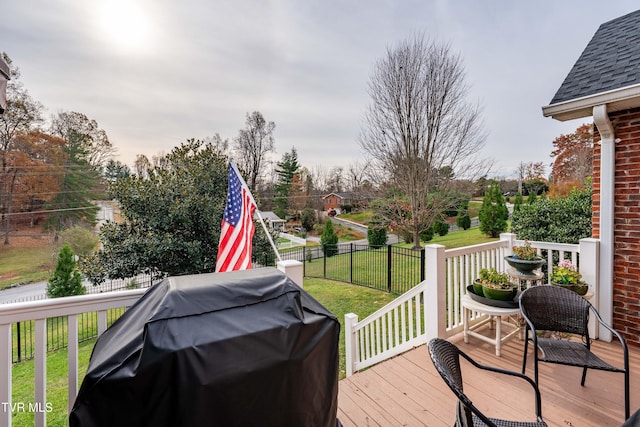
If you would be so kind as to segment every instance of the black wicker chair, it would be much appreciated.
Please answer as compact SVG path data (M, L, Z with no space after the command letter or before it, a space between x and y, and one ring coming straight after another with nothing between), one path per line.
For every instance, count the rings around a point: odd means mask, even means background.
M430 356L437 370L445 382L458 398L455 426L460 427L482 426L495 427L543 427L547 424L542 420L540 393L536 384L528 377L520 373L483 365L477 363L453 344L443 339L434 338L428 344ZM537 421L531 422L522 422L501 420L487 417L479 411L465 394L463 390L463 384L460 363L460 355L477 368L524 379L532 386L535 394L535 406Z
M584 387L587 369L593 369L624 373L625 413L625 419L629 418L629 364L627 344L621 335L606 323L592 305L584 298L572 291L558 286L548 285L530 287L522 293L520 299L520 306L525 322L525 341L522 373L525 373L529 341L533 342L533 348L541 351L534 351L534 381L538 385L538 362L546 362L574 366L583 368L581 383ZM614 366L604 361L591 351L588 324L590 312L598 322L610 331L621 342L623 353L622 368ZM541 331L569 334L581 337L581 341L539 336Z

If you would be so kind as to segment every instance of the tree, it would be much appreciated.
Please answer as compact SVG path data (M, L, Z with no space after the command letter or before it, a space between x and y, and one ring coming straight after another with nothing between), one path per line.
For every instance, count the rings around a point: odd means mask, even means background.
M281 161L277 163L276 173L278 177L277 183L274 188L275 195L274 200L276 207L275 212L279 217L286 218L291 202L292 196L298 195L302 195L302 187L299 173L300 165L298 162L296 149L293 146L290 152L284 153Z
M435 200L438 190L445 189L452 175L441 175L442 170L476 172L480 162L476 152L484 145L485 137L481 124L479 107L468 104L465 100L468 89L464 82L464 71L461 59L458 55L453 54L449 46L426 42L422 37L415 37L387 50L386 56L376 64L369 85L370 105L366 113L359 143L371 158L373 168L384 172L395 188L402 189L406 196L409 210L409 230L413 235L414 245L419 246L419 236L422 231L427 230L440 214L439 210L447 205L447 200Z
M456 225L464 230L468 230L471 226L471 220L469 216L468 211L464 210L460 210L456 219Z
M63 148L66 155L66 161L60 177L60 190L49 204L49 208L54 211L47 220L45 226L58 232L76 225L93 226L97 222L96 215L99 209L92 201L96 198L96 191L99 186L99 173L87 160L85 136L72 130L67 136L69 138Z
M322 234L320 242L326 257L330 257L338 254L338 249L337 245L338 241L338 237L334 230L331 219L326 221Z
M247 175L247 184L252 192L255 192L258 181L262 175L267 164L267 154L274 151L274 138L273 133L275 129L275 122L266 122L260 111L256 111L246 115L246 125L245 129L240 130L238 135L233 142L233 146L236 155L235 158L238 168Z
M76 270L76 263L73 252L68 244L64 244L59 253L57 263L54 271L47 285L47 293L49 297L53 298L76 295L83 295L86 291L82 283L82 277L79 271Z
M109 158L115 151L105 131L99 128L96 121L88 118L86 115L78 112L66 112L62 111L52 118L51 130L51 134L62 138L68 142L72 140L76 143L80 144L81 159L97 171L101 170Z
M523 201L522 194L519 192L517 192L515 197L514 206L513 205L514 212L519 210L521 207L523 203Z
M11 215L12 197L15 189L16 171L12 164L16 160L12 158L16 151L15 144L19 135L28 133L35 130L43 121L43 105L32 98L20 80L20 71L13 63L7 54L3 52L3 57L10 67L11 79L7 84L7 103L5 111L0 117L0 210L5 230L5 244L9 244L9 236Z
M594 144L593 139L594 130L592 124L584 124L577 128L575 132L567 135L561 135L553 141L554 149L550 155L555 158L552 165L552 174L554 179L554 183L568 183L582 185L592 173L593 151Z
M105 179L109 182L114 182L118 179L127 177L131 175L131 169L125 164L119 161L111 159L107 161L107 162L104 168L104 175Z
M87 228L79 226L76 226L69 228L60 233L60 237L63 243L69 246L72 250L80 259L88 256L96 250L98 246L99 240L95 233Z
M367 234L368 242L370 246L381 246L386 245L387 241L387 232L384 219L380 214L374 213L371 217L368 225Z
M508 211L499 187L497 181L491 181L479 212L480 231L492 237L498 237L500 233L506 231L507 227Z
M215 271L215 267L221 224L227 193L228 169L227 158L218 154L212 145L191 140L175 148L166 157L166 166L149 169L147 177L131 176L119 179L110 186L110 194L120 203L122 222L117 223L109 222L102 226L100 233L103 246L92 261L82 267L86 273L92 272L91 280L95 282L103 278L129 278L141 273L161 275L191 274Z

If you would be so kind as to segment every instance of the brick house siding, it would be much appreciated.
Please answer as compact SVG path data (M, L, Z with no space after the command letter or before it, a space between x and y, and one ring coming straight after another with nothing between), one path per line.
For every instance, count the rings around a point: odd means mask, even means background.
M613 288L613 325L632 345L640 346L640 107L608 114L615 131L615 137L620 139L615 148L615 164L614 227L614 265ZM593 179L592 234L594 238L599 238L600 196L600 157L601 147L597 142L594 146ZM593 141L599 141L600 137L596 127Z

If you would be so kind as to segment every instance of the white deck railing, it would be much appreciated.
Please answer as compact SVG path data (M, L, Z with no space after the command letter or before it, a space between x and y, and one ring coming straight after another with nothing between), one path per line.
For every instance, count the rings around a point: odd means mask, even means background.
M524 245L524 240L517 240L514 234L505 233L500 236L500 241L448 250L443 245L426 245L425 281L360 322L356 314L350 313L345 316L346 356L346 371L348 376L359 370L380 362L426 342L433 337L448 337L460 332L463 327L460 300L466 289L478 275L479 269L492 267L504 272L507 267L504 257L512 254L512 247ZM595 295L591 300L597 310L598 266L598 239L582 239L579 244L564 244L544 242L529 242L540 253L546 251L546 261L550 272L556 255L561 259L569 258L578 267L585 281L590 284L590 292ZM480 321L481 314L474 313L471 318L472 322ZM591 335L597 337L597 330Z
M12 323L35 320L35 352L34 356L35 394L32 407L35 417L35 426L42 427L46 426L47 400L46 391L47 319L60 316L67 316L68 338L68 399L70 412L78 390L78 314L97 311L98 317L98 334L102 333L107 328L107 310L131 306L147 289L130 290L113 292L0 305L0 403L0 427L11 427L12 411Z

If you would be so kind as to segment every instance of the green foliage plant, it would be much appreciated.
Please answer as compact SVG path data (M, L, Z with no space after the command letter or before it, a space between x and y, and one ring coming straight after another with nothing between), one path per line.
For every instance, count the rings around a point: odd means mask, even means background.
M513 258L524 260L536 260L540 259L535 248L533 248L528 240L525 240L525 244L522 246L513 246L512 250L513 252Z
M59 253L57 263L54 271L47 284L47 293L49 297L53 298L76 295L81 295L85 293L85 289L82 283L82 277L79 271L76 270L76 263L73 252L68 244L64 244Z
M487 192L484 196L482 206L479 213L480 231L491 237L498 237L503 232L507 230L508 211L502 195L497 181L493 180L489 185Z
M513 206L514 211L518 211L521 207L523 203L522 193L518 192L515 197L514 204L514 208Z
M338 240L338 236L335 232L331 220L327 220L325 224L321 237L321 244L323 248L325 256L330 257L338 254L338 250L337 246Z
M387 241L387 231L384 225L384 219L380 214L376 213L371 216L368 226L367 233L368 242L370 246L381 246L386 245Z
M513 288L513 284L509 283L509 277L507 273L502 273L498 272L495 268L484 268L479 271L479 280L482 284L484 286L490 287L496 289L509 289Z
M456 225L460 228L464 230L468 230L471 226L471 219L467 211L460 211L456 219Z
M99 242L98 236L92 231L85 227L79 226L74 226L61 232L60 237L63 243L67 243L71 248L75 254L82 258L96 250Z
M317 222L316 217L316 213L314 209L310 208L306 208L302 211L301 218L301 224L303 228L307 231L311 231L316 223Z
M531 205L522 205L520 210L514 211L511 222L511 232L515 233L520 238L535 241L541 241L577 244L580 239L590 237L592 228L591 188L589 183L584 189L572 191L566 198L549 199L544 198Z

